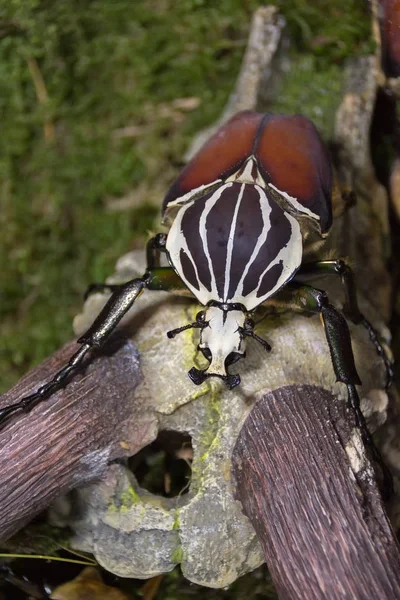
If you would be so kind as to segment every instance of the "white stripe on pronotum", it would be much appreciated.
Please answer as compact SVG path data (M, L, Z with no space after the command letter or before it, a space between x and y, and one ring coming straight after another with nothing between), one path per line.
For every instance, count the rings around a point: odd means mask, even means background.
M243 271L235 292L228 298L231 276L232 261L238 216L241 204L245 202L246 186L252 184L242 184L236 197L232 197L232 203L236 203L233 211L233 215L228 238L223 298L218 293L212 259L208 244L208 221L214 217L212 211L226 190L234 184L230 181L216 189L205 202L198 224L198 231L209 268L211 279L211 292L201 282L196 263L189 249L187 236L191 233L182 231L182 221L185 214L194 204L196 199L181 207L172 225L167 242L167 248L171 261L180 276L200 302L205 305L211 300L243 304L250 311L270 297L284 285L297 270L300 265L302 256L302 239L300 227L295 218L277 206L289 223L290 227L290 237L288 241L279 251L273 260L265 266L264 270L254 283L253 289L245 297L243 294L244 282L247 275L251 276L251 270L264 244L268 242L268 236L271 231L271 213L274 200L268 197L264 189L257 185L251 186L258 191L258 200L263 222L262 230L258 237L251 255ZM282 261L282 272L275 285L261 296L257 296L264 277L270 269ZM181 249L185 252L192 264L198 283L198 290L186 278L182 267L181 256Z
M271 206L266 196L261 188L255 185L255 187L259 193L260 210L261 210L263 221L263 227L251 256L244 270L235 292L234 297L242 297L244 280L250 268L267 238L268 233L271 227L270 220ZM264 196L266 201L262 202L262 193Z
M270 183L268 185L289 202L296 211L300 213L305 214L319 221L320 220L320 216L298 202L296 198L283 191L279 190L277 187Z
M225 273L224 294L224 303L229 299L227 298L230 282L230 274L234 241L235 234L237 222L237 218L241 202L245 189L245 185L243 184L240 189L240 192L236 204L231 226L230 231L227 248L227 253Z
M236 302L244 304L248 310L252 310L271 296L284 285L297 270L301 264L302 256L302 239L300 227L296 219L286 212L284 214L291 226L291 235L287 244L283 247L275 258L265 269L261 275L254 289L250 294L243 296L243 283L245 278L257 256L271 229L270 217L272 200L269 199L263 189L256 185L255 187L258 191L260 196L260 205L264 221L263 230L258 239L256 246L244 271L235 293L229 301ZM283 266L283 270L275 286L262 296L258 298L257 293L259 289L263 278L268 271L282 260Z
M191 203L181 208L176 217L170 230L174 229L174 235L169 235L167 239L167 250L170 256L171 261L177 270L179 275L185 282L194 295L204 304L204 297L202 297L202 290L204 290L199 278L198 269L189 249L185 236L183 233L181 224L185 212L193 205L193 201ZM198 284L199 289L197 289L185 278L181 262L180 253L181 249L186 253L193 266Z
M209 213L220 198L225 189L227 189L232 186L232 183L227 183L216 190L206 202L205 207L199 221L199 231L203 244L204 251L208 261L209 268L211 275L211 288L212 286L211 294L214 299L218 299L222 301L222 298L219 298L216 283L212 261L208 247L206 222Z

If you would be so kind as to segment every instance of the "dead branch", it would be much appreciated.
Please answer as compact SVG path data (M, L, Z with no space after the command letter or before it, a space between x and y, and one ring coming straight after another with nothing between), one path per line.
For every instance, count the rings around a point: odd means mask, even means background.
M133 454L152 440L154 419L146 413L140 401L135 398L134 391L141 378L137 351L131 342L122 342L121 337L115 337L100 354L92 360L84 371L74 377L66 387L35 407L29 414L15 416L0 432L0 540L8 538L48 505L53 499L77 486L101 476L112 459ZM9 391L0 397L0 406L10 405L35 390L65 364L76 349L75 342L70 342L30 372Z
M354 598L375 598L391 600L400 597L400 553L394 534L383 507L370 464L357 444L357 435L351 413L347 414L344 404L327 391L313 386L286 386L268 394L255 405L241 431L233 456L233 470L237 485L237 495L261 542L265 557L280 598L294 600ZM353 457L351 469L348 457Z

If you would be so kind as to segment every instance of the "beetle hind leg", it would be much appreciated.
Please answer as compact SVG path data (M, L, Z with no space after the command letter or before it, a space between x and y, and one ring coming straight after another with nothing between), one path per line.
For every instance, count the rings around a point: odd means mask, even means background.
M341 259L325 260L308 263L303 264L296 275L295 279L299 281L305 281L310 278L323 275L334 275L340 277L345 293L345 303L343 311L347 318L355 324L362 324L368 332L370 340L374 346L379 357L383 360L386 371L386 382L385 389L389 388L393 380L394 374L392 363L385 349L375 328L361 312L358 305L355 277L354 272L347 262Z
M338 382L346 384L348 392L348 406L354 413L357 426L361 434L364 443L374 461L379 465L383 479L382 494L386 499L391 495L393 488L392 476L373 440L360 407L360 401L355 385L360 385L361 381L356 369L351 342L350 332L346 321L342 314L331 304L325 292L308 285L302 285L293 281L288 284L284 293L290 292L290 300L286 299L286 304L293 309L321 315L323 322L326 339L328 344L333 368Z
M332 362L337 380L346 384L348 392L348 406L354 413L357 425L365 445L368 449L374 461L379 465L383 480L382 492L385 499L389 498L393 491L393 483L392 476L372 438L365 419L360 407L360 399L355 386L361 384L355 365L349 329L346 321L339 311L329 303L326 294L317 290L321 295L319 303Z
M386 380L385 389L388 389L391 385L393 381L394 375L393 364L386 351L382 345L380 341L379 336L375 329L369 321L363 316L360 322L367 330L371 341L374 345L377 353L381 358L385 364L386 372Z
M348 405L354 412L356 419L356 423L361 433L364 444L370 451L373 459L379 466L381 470L383 479L382 494L384 500L388 500L392 495L394 490L393 485L393 480L392 475L385 462L380 452L376 446L370 433L364 416L360 408L360 400L356 389L354 385L348 385Z

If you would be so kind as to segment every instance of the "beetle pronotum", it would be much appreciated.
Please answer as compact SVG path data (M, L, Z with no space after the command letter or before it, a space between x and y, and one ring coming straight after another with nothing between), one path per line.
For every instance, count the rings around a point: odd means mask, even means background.
M196 298L205 308L197 314L196 321L168 332L170 339L187 328L200 328L199 348L210 363L206 369L191 368L188 375L196 385L211 377L218 377L231 389L240 383L239 375L229 373L228 366L245 356L246 337L254 337L269 352L270 344L256 335L251 315L256 308L273 297L299 309L321 314L336 378L347 385L348 401L354 412L365 441L373 451L383 470L384 466L370 436L361 411L356 386L361 384L354 362L349 331L345 318L329 302L326 293L302 282L316 274L334 274L342 279L346 296L346 314L354 323L364 323L378 352L384 359L390 378L392 369L372 326L359 311L352 270L343 260L329 260L302 263L308 248L326 237L332 224L332 170L328 154L312 122L302 116L288 116L244 111L234 116L204 145L171 186L163 202L164 223L171 225L168 234L157 234L147 245L147 268L143 276L117 286L91 286L112 290L112 295L92 325L78 341L81 347L51 381L17 403L0 410L0 425L16 412L29 410L64 384L92 348L102 345L144 289L186 292ZM161 266L161 253L166 255L169 266Z

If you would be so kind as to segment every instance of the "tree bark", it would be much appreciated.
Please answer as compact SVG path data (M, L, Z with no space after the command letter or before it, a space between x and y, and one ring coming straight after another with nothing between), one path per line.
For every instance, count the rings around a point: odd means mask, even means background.
M280 599L300 600L352 598L352 600L374 598L393 600L400 597L400 553L393 531L385 513L372 470L362 447L357 451L357 434L352 413L347 413L343 403L324 389L311 386L286 386L266 395L253 408L242 429L233 453L233 471L237 486L237 495L261 542L267 563Z
M141 378L137 351L131 342L122 341L121 336L115 336L81 374L73 376L67 386L36 406L29 414L14 416L0 432L0 539L4 541L50 504L52 500L76 487L101 476L112 459L133 454L152 441L155 434L155 418L147 413L139 399L135 398L133 391ZM76 342L70 342L26 375L8 392L0 397L0 407L12 404L35 390L51 378L53 374L65 364L76 349Z

